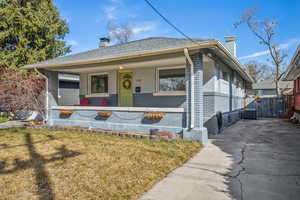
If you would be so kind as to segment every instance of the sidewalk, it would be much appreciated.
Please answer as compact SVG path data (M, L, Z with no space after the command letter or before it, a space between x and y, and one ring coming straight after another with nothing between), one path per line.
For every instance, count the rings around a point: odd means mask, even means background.
M9 122L0 123L0 129L12 128L15 127L22 127L25 123L26 122L16 121L7 121Z
M195 155L192 159L182 166L173 171L165 178L157 184L150 190L143 195L139 200L211 200L226 200L233 199L229 193L229 190L225 174L229 173L233 161L230 155L225 153L219 148L210 142L205 148Z

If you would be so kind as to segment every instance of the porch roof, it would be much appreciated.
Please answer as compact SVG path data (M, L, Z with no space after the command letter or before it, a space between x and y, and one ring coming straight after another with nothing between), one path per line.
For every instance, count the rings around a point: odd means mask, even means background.
M230 53L226 47L224 47L220 41L209 39L192 39L193 41L188 39L176 38L157 37L148 38L134 41L122 44L103 47L88 51L76 54L60 57L53 59L34 64L24 66L23 69L40 69L40 68L49 70L54 69L60 67L69 67L81 65L102 63L106 63L148 56L152 56L173 53L183 52L184 47L190 50L204 49L208 48L215 52L219 56L220 56L226 60L232 68L238 72L244 79L250 82L254 82L253 78L249 74L247 71L245 71L241 63Z
M152 52L177 48L187 47L196 44L191 41L187 39L174 38L158 37L152 37L144 39L133 41L122 44L113 45L99 48L75 54L60 57L48 60L39 63L23 66L24 69L38 68L42 68L46 67L63 65L65 66L71 63L74 64L82 63L86 64L91 62L89 61L98 61L103 59L116 58ZM211 41L207 39L194 39L192 40L200 44L204 42Z

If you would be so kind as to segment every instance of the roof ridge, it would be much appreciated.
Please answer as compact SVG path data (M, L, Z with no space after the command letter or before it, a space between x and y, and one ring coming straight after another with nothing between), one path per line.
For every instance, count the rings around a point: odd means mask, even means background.
M144 41L152 39L169 39L186 40L190 40L190 39L184 38L168 37L147 37L149 38L145 38L131 41L125 43L117 44L112 45L104 47L100 47L93 49L80 52L72 54L60 56L52 59L47 60L47 61L63 57L73 56L76 55L86 53L97 51L97 50L106 48L115 47L136 42ZM208 40L210 39L193 38L191 39L201 40ZM42 62L44 62L43 60Z
M113 56L120 54L135 52L141 52L146 49L148 51L152 51L161 49L177 47L183 45L192 45L190 39L185 38L165 37L150 37L146 38L140 39L120 44L116 44L109 46L104 47L100 47L75 53L72 53L43 61L38 63L33 64L24 66L25 67L30 67L52 63L57 63L70 62L75 60L77 61L86 59L97 58L110 55ZM193 39L199 43L209 40L207 39L196 38L198 39Z

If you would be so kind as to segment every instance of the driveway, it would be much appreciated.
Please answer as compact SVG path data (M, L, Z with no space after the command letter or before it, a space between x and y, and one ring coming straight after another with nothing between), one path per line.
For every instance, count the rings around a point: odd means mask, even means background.
M183 166L175 170L144 195L140 200L217 200L235 199L242 200L251 200L255 199L264 200L296 200L300 199L300 125L292 124L285 120L273 119L266 119L262 120L243 120L228 128L221 134L210 139L211 143Z

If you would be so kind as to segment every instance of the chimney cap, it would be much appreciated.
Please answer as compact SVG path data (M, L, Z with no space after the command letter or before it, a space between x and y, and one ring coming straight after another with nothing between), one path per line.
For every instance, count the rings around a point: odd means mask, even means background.
M232 35L233 36L224 36L226 42L233 41L235 41L237 37Z
M105 47L109 46L110 42L110 38L106 37L101 37L100 40L99 47Z
M110 42L110 38L106 37L101 37L100 40L100 42Z

